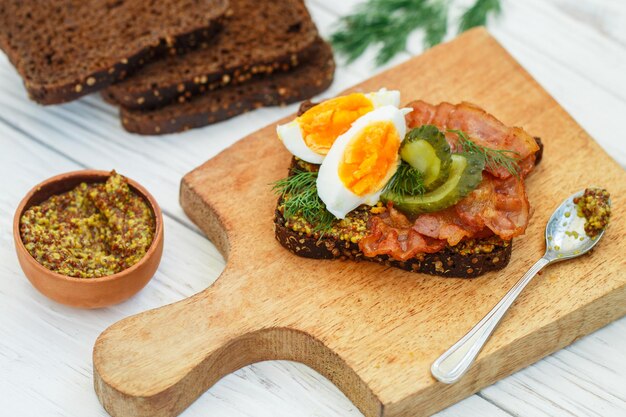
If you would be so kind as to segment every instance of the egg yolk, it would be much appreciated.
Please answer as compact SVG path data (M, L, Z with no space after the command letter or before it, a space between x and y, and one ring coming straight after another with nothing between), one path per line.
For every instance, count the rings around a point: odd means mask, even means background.
M359 196L363 196L379 190L384 186L383 182L391 169L395 169L398 159L398 152L401 141L398 133L393 123L389 121L380 121L369 124L362 130L349 142L339 163L338 175L343 183L350 191Z
M298 123L302 133L305 144L313 151L321 155L326 155L333 144L337 137L346 132L351 126L353 122L363 115L373 110L373 104L364 94L358 93L348 95L339 97L325 101L311 108L298 118Z

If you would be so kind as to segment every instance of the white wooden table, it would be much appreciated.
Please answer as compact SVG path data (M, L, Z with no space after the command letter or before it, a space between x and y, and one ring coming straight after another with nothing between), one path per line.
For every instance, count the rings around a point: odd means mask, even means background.
M184 215L178 203L178 187L181 176L243 136L294 111L296 106L260 110L211 127L168 137L148 138L127 134L120 128L116 112L95 95L67 105L43 108L27 100L21 81L4 56L0 54L0 323L0 416L107 416L93 392L91 353L97 334L123 317L185 298L209 286L223 269L224 261L215 248ZM12 215L20 199L33 185L54 174L84 168L115 169L145 185L155 195L165 212L165 254L155 278L136 296L121 305L94 311L84 311L58 305L39 294L23 276L14 253L11 230ZM626 162L626 0L506 0L501 18L491 23L490 31L611 155L624 166ZM441 412L440 416L626 416L626 318L621 319L572 345ZM223 379L184 412L184 416L361 416L360 412L329 381L303 365L285 362L267 362L249 366ZM347 13L356 1L308 0L309 8L323 35L329 35L338 16ZM322 96L332 95L380 70L372 66L373 52L350 66L340 65L333 87ZM391 64L397 63L421 52L421 37L412 35L409 49Z

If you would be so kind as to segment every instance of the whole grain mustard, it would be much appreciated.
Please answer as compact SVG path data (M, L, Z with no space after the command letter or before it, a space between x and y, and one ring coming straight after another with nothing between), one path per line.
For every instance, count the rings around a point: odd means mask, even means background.
M581 197L578 197L573 200L577 207L578 216L586 218L584 228L586 234L590 237L596 237L608 224L611 213L611 208L609 202L610 195L607 190L599 188L587 188Z
M27 250L41 265L53 271L70 277L93 278L115 274L136 264L145 254L153 241L155 229L154 213L144 199L132 190L123 176L113 171L105 183L82 183L70 191L53 196L40 204L27 209L21 217L20 226L20 235Z

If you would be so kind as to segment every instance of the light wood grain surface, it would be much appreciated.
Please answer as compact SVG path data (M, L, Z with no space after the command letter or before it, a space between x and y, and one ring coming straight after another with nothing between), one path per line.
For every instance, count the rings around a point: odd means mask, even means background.
M294 106L283 109L264 109L212 127L177 136L149 139L126 134L120 129L114 111L95 96L56 108L42 108L27 100L20 80L2 55L0 59L0 169L2 189L0 203L0 408L9 416L105 416L92 388L91 350L97 336L104 328L128 315L180 300L207 287L225 266L221 256L184 215L178 204L178 183L183 174L253 130L294 111ZM12 213L23 194L36 183L52 175L83 167L106 169L114 168L146 185L164 208L166 235L164 260L154 280L139 294L124 304L98 311L79 311L53 303L36 292L22 275L13 252L10 229ZM559 102L622 166L626 165L626 150L621 133L626 106L626 5L620 1L533 0L524 2L504 1L504 15L491 26L492 33ZM623 416L626 405L626 319L620 320L440 413L445 416ZM184 416L357 416L361 414L329 381L302 365L285 362L267 362L247 367L223 379L185 412ZM375 73L371 53L354 64L340 67L329 96ZM352 1L334 2L317 0L307 2L323 34L328 34L337 16L347 12ZM421 51L419 35L413 37L408 52L393 62L397 63Z

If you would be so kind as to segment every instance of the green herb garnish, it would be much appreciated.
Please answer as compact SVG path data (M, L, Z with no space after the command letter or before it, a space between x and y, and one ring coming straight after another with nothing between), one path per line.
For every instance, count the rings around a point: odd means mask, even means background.
M411 32L417 29L423 29L425 33L424 46L430 47L442 41L447 29L446 5L444 1L410 0L369 0L362 4L358 5L354 13L341 19L339 29L331 35L331 41L336 51L346 56L348 62L352 62L366 51L369 45L381 45L376 60L378 65L386 63L398 53L406 50L407 39Z
M425 188L423 180L424 177L422 173L412 167L406 162L402 161L397 170L388 183L383 192L388 191L401 197L421 195L425 193Z
M398 53L406 50L407 39L414 30L422 29L424 33L424 47L429 48L443 41L447 31L448 21L449 0L369 0L358 5L353 14L340 19L338 29L331 35L331 41L336 51L345 56L350 63L364 53L369 46L374 45L380 47L375 62L380 65L389 61ZM459 33L475 26L484 25L490 13L498 13L500 9L500 0L477 0L473 6L466 10L461 19L459 27Z
M282 197L283 215L286 218L293 218L299 216L311 225L314 232L326 232L331 228L336 218L326 209L324 204L318 196L316 183L318 172L307 171L296 169L292 175L277 181L273 185L273 191Z
M502 167L513 176L519 179L520 169L519 165L520 155L518 152L510 150L499 150L479 145L469 139L466 133L460 130L453 130L449 129L448 131L457 134L459 139L457 145L457 153L464 153L477 155L483 159L485 167L493 171Z
M487 19L490 14L498 15L501 11L500 0L477 0L475 4L465 11L461 18L459 26L459 32L463 32L475 27L486 25Z

